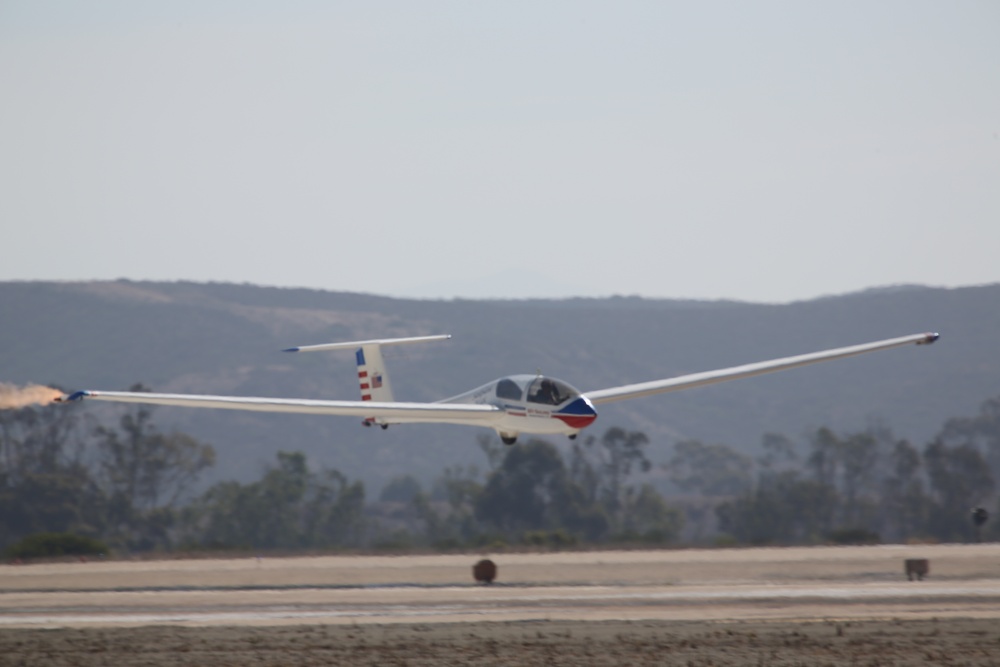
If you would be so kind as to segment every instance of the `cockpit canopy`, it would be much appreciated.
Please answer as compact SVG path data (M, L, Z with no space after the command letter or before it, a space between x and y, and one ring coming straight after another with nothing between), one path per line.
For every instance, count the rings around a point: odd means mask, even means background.
M550 405L559 405L572 398L578 397L581 393L562 381L543 376L522 375L508 377L499 381L496 386L496 394L498 398L517 401Z

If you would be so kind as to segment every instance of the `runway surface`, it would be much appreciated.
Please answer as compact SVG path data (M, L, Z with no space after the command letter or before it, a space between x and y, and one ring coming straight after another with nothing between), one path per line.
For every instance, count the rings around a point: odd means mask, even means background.
M0 628L171 625L200 626L433 623L545 620L598 621L610 620L767 621L842 619L1000 618L1000 544L766 549L643 551L489 555L499 566L498 582L488 587L472 582L471 565L484 555L341 557L68 563L0 566ZM904 558L929 558L932 572L927 580L908 582L903 573Z

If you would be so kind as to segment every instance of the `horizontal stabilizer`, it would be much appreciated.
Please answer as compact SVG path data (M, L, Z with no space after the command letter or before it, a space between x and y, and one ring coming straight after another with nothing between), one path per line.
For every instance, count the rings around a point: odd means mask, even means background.
M377 345L378 346L396 345L443 340L451 339L451 334L439 335L399 338L377 339L360 341L344 342L311 345L288 348L282 351L289 352L298 352L321 351L344 349L355 349L361 347Z

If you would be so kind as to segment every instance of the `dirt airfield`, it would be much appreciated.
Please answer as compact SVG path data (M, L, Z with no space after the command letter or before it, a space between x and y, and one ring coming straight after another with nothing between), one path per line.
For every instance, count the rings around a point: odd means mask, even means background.
M98 562L0 566L0 665L515 665L1000 665L1000 544L979 545L890 545L861 547L487 554L499 565L498 581L489 587L473 583L471 568L484 555L366 556ZM906 558L927 558L931 569L925 581L906 581L903 563Z

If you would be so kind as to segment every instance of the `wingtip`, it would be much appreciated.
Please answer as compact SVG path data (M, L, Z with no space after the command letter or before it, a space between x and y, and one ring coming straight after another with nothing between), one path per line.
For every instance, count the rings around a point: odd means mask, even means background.
M77 391L70 394L61 396L54 399L55 401L60 403L73 402L79 401L86 397L91 395L89 391Z
M281 351L283 352L296 352L300 351L300 347L292 347L290 348L286 348Z
M928 345L933 343L940 338L940 334L936 332L929 332L924 334L924 338L916 343L923 345Z

